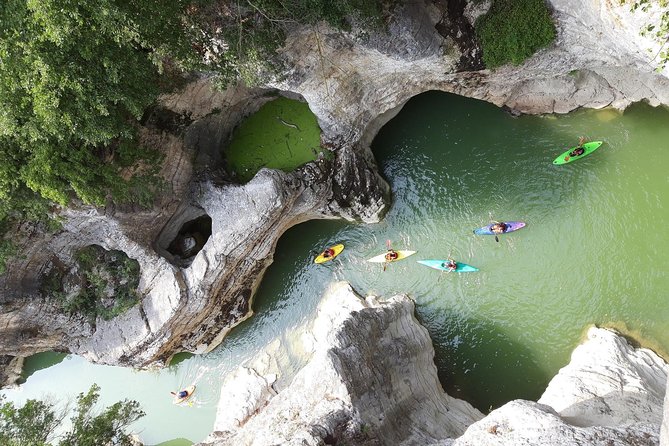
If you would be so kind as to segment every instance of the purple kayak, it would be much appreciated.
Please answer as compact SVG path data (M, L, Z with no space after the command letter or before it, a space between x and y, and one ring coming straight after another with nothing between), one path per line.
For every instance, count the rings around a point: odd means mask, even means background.
M503 233L507 233L515 231L520 229L526 226L526 223L521 221L507 221L503 222L507 227ZM474 230L474 233L478 235L500 235L490 230L495 223Z

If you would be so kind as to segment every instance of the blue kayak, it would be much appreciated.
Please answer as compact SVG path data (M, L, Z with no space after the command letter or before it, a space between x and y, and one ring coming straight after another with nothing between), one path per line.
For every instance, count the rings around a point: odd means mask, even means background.
M446 265L449 260L419 260L417 262L423 265L442 271L451 272ZM456 269L452 272L475 272L480 270L470 265L459 262L456 262Z
M507 221L503 223L505 223L507 227L503 233L507 233L515 231L520 229L526 226L526 223L521 221ZM499 235L492 231L493 224L488 225L474 230L474 233L478 235Z

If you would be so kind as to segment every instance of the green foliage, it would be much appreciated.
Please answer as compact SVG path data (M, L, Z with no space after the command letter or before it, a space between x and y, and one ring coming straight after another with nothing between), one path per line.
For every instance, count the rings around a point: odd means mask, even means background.
M77 406L75 410L75 415L72 419L72 430L65 435L59 446L96 446L104 444L112 444L122 446L129 446L133 444L131 437L123 431L131 424L145 415L141 410L138 402L125 400L108 407L101 413L93 416L93 409L99 398L99 389L98 385L93 385L87 394L80 394L77 399Z
M86 316L93 322L98 315L108 321L132 307L140 300L136 290L139 284L139 263L120 251L107 251L98 245L91 245L80 250L75 257L78 267L76 278L80 285L80 292L67 294L62 285L66 275L55 268L44 280L42 284L42 293L53 296L58 300L63 311L72 314L80 314Z
M484 62L488 68L494 68L507 63L520 64L538 50L552 43L556 34L554 25L544 0L493 0L491 8L487 14L477 20L475 25L476 31L482 46Z
M52 404L36 400L28 400L24 406L18 409L11 403L3 403L0 407L0 444L8 446L44 446L48 445L47 441L62 420L61 418L57 417Z
M215 12L223 19L223 27L218 23L214 24L215 30L210 31L210 35L220 37L225 43L225 50L214 60L214 68L219 73L221 87L236 79L242 79L249 85L256 85L264 76L277 71L276 50L284 43L286 30L298 24L313 24L324 20L335 28L347 30L351 28L351 19L363 26L380 26L383 0L254 0L233 1L229 0L215 4L220 9Z
M669 50L666 45L669 43L669 9L665 9L659 16L659 24L649 24L642 28L641 33L642 36L649 36L657 41L661 45L660 49L654 57L657 61L657 71L662 71L669 63ZM632 11L640 10L647 12L651 6L655 5L662 8L669 6L669 0L657 0L652 2L649 0L621 0L621 3L630 3Z
M129 446L133 444L130 436L124 431L129 425L145 415L138 402L126 400L111 405L98 414L93 413L99 397L99 386L94 384L86 394L79 394L73 416L71 429L54 440L55 432L65 416L65 412L57 413L53 404L35 400L28 400L24 406L18 409L11 403L5 402L0 405L0 444L10 446L87 446L110 445Z
M158 92L158 81L168 56L185 66L192 66L197 57L191 47L196 31L187 17L188 0L144 0L129 2L106 0L4 0L0 14L0 224L6 233L18 220L46 220L49 201L65 205L74 195L86 203L101 205L111 196L118 202L138 202L146 206L157 185L155 169L143 169L132 175L120 175L121 168L130 166L147 157L147 150L137 147L135 128L146 107L154 102Z
M3 239L0 242L0 274L3 274L6 270L6 263L8 259L16 254L17 250L15 244L11 240Z

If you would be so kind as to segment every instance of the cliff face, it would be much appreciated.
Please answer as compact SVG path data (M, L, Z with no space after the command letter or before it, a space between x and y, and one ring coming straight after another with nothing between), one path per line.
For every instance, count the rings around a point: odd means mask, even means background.
M266 353L259 354L259 359L231 374L223 387L214 432L202 445L275 445L355 444L360 445L404 444L429 444L437 439L460 436L469 424L482 418L482 414L465 402L450 397L441 390L433 360L434 352L427 330L416 322L413 303L407 296L398 296L382 303L373 298L362 300L344 281L331 286L319 306L318 315L311 328L302 334L302 346L290 348L308 351L309 361L282 390L278 384L285 380L280 371L267 366L263 361Z
M467 429L464 435L453 442L452 446L477 445L506 445L529 444L556 445L573 444L606 445L658 445L669 365L650 350L632 347L623 337L608 330L593 327L589 329L584 343L576 348L572 354L570 363L553 378L541 398L536 402L517 400L506 404Z
M669 104L669 84L664 76L654 73L644 46L651 45L638 35L638 23L653 20L654 15L631 15L624 7L605 2L552 1L559 35L555 46L542 51L519 67L505 67L496 71L480 70L480 52L472 34L472 22L477 13L467 2L431 2L420 0L397 8L386 32L366 34L336 32L323 25L294 29L281 52L291 70L261 90L237 86L218 93L206 77L193 82L178 94L165 96L142 130L143 143L161 148L166 156L161 173L168 183L167 192L158 197L151 210L109 206L103 210L82 206L63 210L64 228L52 235L25 226L19 241L22 256L14 261L0 281L0 355L8 359L50 349L75 352L97 362L137 366L164 362L176 351L204 352L214 347L231 327L251 314L252 295L271 260L276 241L287 228L306 219L340 217L368 222L377 221L384 211L389 194L387 184L379 176L369 145L379 128L396 114L408 98L433 88L477 98L524 113L565 112L581 107L625 106L634 101L646 100L653 104ZM248 185L234 185L224 172L222 153L236 124L278 93L307 100L323 131L323 144L334 151L334 160L309 164L291 173L263 170ZM109 323L98 319L95 324L59 313L52 301L38 293L42 275L54 267L71 268L75 251L90 244L121 250L140 263L142 303ZM202 250L186 258L173 252L177 240L185 245L199 239ZM212 233L189 235L196 222L209 219Z
M217 345L230 328L251 314L251 300L266 268L271 262L275 243L286 229L305 220L338 216L344 218L369 222L377 221L385 208L389 186L377 175L375 164L345 144L338 146L334 159L308 164L291 173L263 169L248 185L233 184L222 169L221 150L243 113L256 109L268 99L266 90L251 91L240 88L217 93L207 79L192 83L182 94L163 98L163 108L155 111L162 116L150 119L142 135L144 142L164 149L166 162L161 173L168 183L168 193L159 196L152 210L109 207L103 210L81 207L62 210L63 228L54 234L34 232L25 237L21 255L0 281L1 297L0 325L4 335L0 353L6 357L22 356L45 350L71 351L97 362L136 366L165 361L177 351L204 352ZM98 318L93 325L82 318L69 317L59 312L53 300L40 294L39 285L44 274L52 268L72 266L76 250L92 244L121 251L139 262L141 270L138 292L142 295L141 304L109 322ZM185 232L198 232L196 222L209 219L209 233L196 235L205 242L195 256L184 258L173 252L174 243ZM187 123L179 127L174 121Z
M231 374L223 385L214 431L201 445L348 444L355 445L505 445L534 444L562 446L568 444L609 445L658 444L662 407L669 365L651 351L630 346L624 338L606 329L590 328L586 341L573 352L571 361L551 382L539 402L519 400L510 402L485 417L465 402L450 397L444 393L437 379L433 349L426 331L413 317L414 305L405 295L382 301L369 297L364 301L344 282L331 285L320 305L313 326L301 333L302 347L292 349L309 351L309 361L292 378L283 376L280 368L270 367L265 358L273 355L264 352Z

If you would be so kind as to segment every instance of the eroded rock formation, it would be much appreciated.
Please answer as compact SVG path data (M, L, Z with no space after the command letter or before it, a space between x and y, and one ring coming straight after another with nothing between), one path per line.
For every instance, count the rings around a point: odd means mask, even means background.
M287 380L280 372L264 362L264 352L255 363L239 369L230 375L223 387L214 432L202 445L309 445L330 444L373 445L396 444L429 444L437 439L460 436L469 424L482 418L482 414L464 401L449 397L441 388L433 360L434 352L428 331L415 320L413 302L406 296L396 296L383 303L372 297L363 300L343 281L330 286L318 310L318 315L311 328L302 335L302 348L308 352L309 361L283 390L278 382Z
M555 376L538 402L515 400L495 410L485 417L465 402L449 397L438 382L433 361L434 351L426 331L413 317L413 303L404 295L383 301L369 296L364 302L344 281L331 286L321 303L313 326L302 334L302 349L310 352L308 363L292 377L286 377L266 359L273 353L264 352L231 374L223 385L214 432L203 442L202 446L243 445L308 445L331 444L367 445L449 445L453 446L520 445L658 445L669 365L650 350L632 347L624 337L605 329L590 327L585 342L574 350L570 363Z
M669 365L649 349L632 347L624 337L608 330L593 327L588 330L586 341L573 351L570 363L555 376L538 402L518 400L507 403L467 429L464 435L453 442L452 446L537 444L548 445L585 444L590 445L658 445Z

